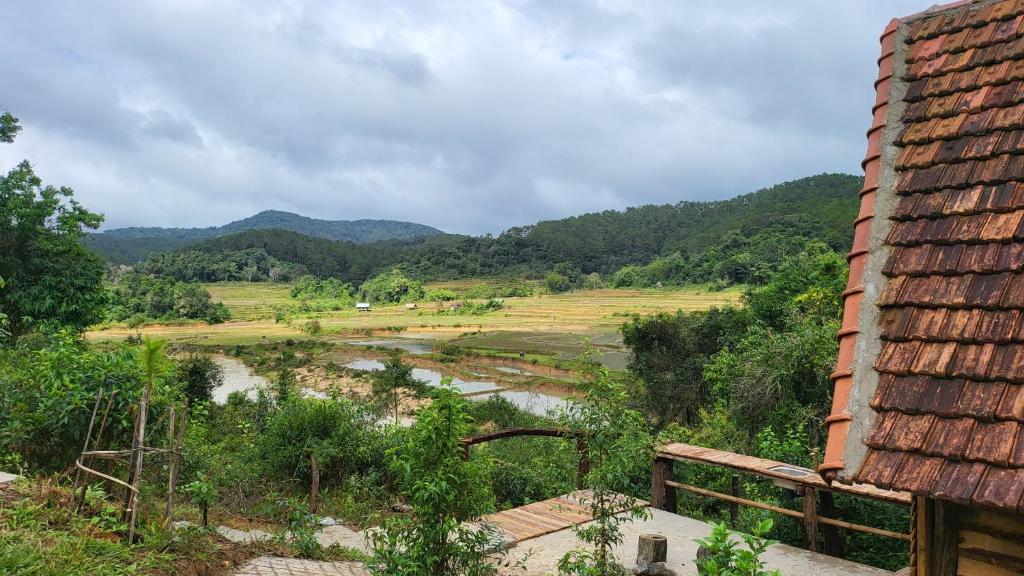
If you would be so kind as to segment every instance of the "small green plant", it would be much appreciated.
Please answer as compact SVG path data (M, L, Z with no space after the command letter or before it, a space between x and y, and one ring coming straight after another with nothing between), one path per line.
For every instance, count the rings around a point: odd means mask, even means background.
M581 383L589 388L583 400L570 406L561 417L562 425L580 435L590 462L590 469L584 480L591 494L581 498L581 504L588 509L595 521L573 528L578 538L591 547L571 551L564 555L558 563L559 574L566 576L616 576L628 574L627 570L618 563L612 551L615 546L623 543L622 525L637 519L646 519L650 515L642 502L625 494L630 488L631 473L648 462L653 449L653 440L647 432L642 415L628 408L628 397L623 386L612 380L606 370L594 368L590 382ZM586 359L594 353L590 348L581 359Z
M400 423L400 406L402 390L408 391L414 394L421 394L426 388L425 384L412 376L413 366L403 363L400 351L394 351L384 364L384 368L372 374L372 392L382 404L386 403L393 411L395 426Z
M280 370L274 384L275 400L280 405L285 403L292 397L294 388L297 381L294 371L285 364Z
M762 537L772 529L773 521L768 518L759 522L751 535L739 534L746 549L740 548L739 543L732 536L725 524L717 523L712 524L712 531L709 537L695 541L711 555L705 559L699 558L695 561L700 576L781 576L780 570L768 571L764 570L764 564L760 557L771 543Z
M123 532L127 527L120 519L120 512L116 506L107 500L107 495L103 489L96 485L88 485L86 489L84 500L86 505L91 512L89 519L90 524L101 530L111 532Z
M451 378L445 378L432 405L423 410L400 444L389 451L391 467L412 507L412 515L407 518L391 518L371 536L373 559L366 565L374 576L495 576L501 568L516 569L503 558L498 558L499 566L492 562L492 556L500 556L504 550L491 529L470 529L465 522L479 518L481 513L493 508L493 498L485 485L485 470L481 462L464 459L459 440L469 432L471 420L466 403L451 386Z
M208 528L208 512L211 505L215 503L218 497L218 491L213 481L208 478L205 474L199 473L196 480L186 485L182 486L182 491L189 495L192 501L200 507L201 511L201 523L203 528Z
M297 555L302 558L315 559L322 556L323 548L315 536L319 525L319 518L315 515L310 513L306 504L300 498L283 498L276 501L277 513L284 518L288 526L287 530L279 533L277 539L279 543L290 545Z

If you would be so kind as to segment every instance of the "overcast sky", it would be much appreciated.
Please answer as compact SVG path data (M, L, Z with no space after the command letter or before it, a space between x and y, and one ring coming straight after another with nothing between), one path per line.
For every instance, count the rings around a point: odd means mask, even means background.
M37 0L7 4L0 19L0 107L17 115L25 128L16 143L0 148L0 169L28 157L47 183L71 186L85 206L107 215L106 228L135 225L209 226L275 208L327 219L383 218L416 221L454 232L485 233L539 220L644 204L725 198L791 179L824 172L859 173L874 94L879 35L889 20L928 8L927 0L478 0L448 1L282 0Z

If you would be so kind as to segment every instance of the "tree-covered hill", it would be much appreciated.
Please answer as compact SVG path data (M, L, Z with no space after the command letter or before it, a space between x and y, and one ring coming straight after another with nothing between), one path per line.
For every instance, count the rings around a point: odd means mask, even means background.
M315 219L288 212L267 210L250 217L217 227L193 228L132 227L111 230L86 236L85 243L113 263L131 263L141 261L152 252L171 251L209 239L249 230L286 230L318 238L359 243L364 243L425 237L442 234L440 230L421 224L388 220L365 220L339 221Z
M253 255L265 262L257 278L274 278L269 269L284 270L285 263L295 266L287 275L298 273L337 277L356 284L384 268L399 265L412 274L425 279L505 275L539 275L556 268L570 274L610 276L624 267L648 264L663 257L691 263L687 279L695 282L719 278L729 281L745 281L776 260L810 240L820 241L841 252L849 248L861 179L850 175L824 174L778 185L728 200L712 202L683 202L673 205L650 205L619 211L607 211L509 229L497 237L447 234L369 243L337 242L281 230L251 230L207 240L178 253L153 255L142 267L152 273L171 275L183 280L253 279ZM250 274L233 274L231 270L249 269Z

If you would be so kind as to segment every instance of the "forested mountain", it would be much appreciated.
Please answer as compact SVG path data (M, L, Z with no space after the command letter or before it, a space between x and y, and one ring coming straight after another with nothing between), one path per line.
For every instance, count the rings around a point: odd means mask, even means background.
M301 273L336 277L357 284L384 268L399 265L418 278L431 279L503 275L542 275L553 268L565 274L610 276L624 267L668 261L674 282L721 279L732 282L747 282L808 241L821 241L836 250L848 251L862 178L838 174L824 174L778 185L728 200L712 202L683 202L673 205L651 205L619 211L607 211L509 229L497 237L443 234L420 238L369 243L336 242L281 230L252 230L204 241L184 252L154 255L141 267L147 272L169 275L185 280L260 279L280 279Z
M88 235L84 242L113 263L133 263L143 259L152 252L176 250L201 241L249 230L286 230L318 238L359 243L364 243L425 237L443 234L439 229L420 224L388 220L368 220L338 221L315 219L288 212L267 210L250 217L217 227L189 228L129 227Z

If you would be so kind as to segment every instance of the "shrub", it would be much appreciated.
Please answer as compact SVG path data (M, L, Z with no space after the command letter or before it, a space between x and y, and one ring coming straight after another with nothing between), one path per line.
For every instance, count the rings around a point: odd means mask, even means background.
M217 489L213 482L208 479L204 474L198 474L196 480L181 487L182 491L190 496L191 500L201 508L201 521L203 529L208 527L208 513L210 506L216 502L218 495Z
M316 457L322 478L342 479L352 474L362 474L378 469L383 465L384 447L382 434L378 430L374 416L364 408L347 400L306 398L296 396L284 403L268 420L265 431L258 440L258 451L270 477L282 479L299 478L308 485L312 477L311 457Z
M550 273L544 278L545 285L549 292L554 293L561 293L569 291L572 287L568 278L558 273Z
M299 324L298 329L303 332L310 335L315 336L321 334L323 331L320 321L312 318L311 320L306 321Z
M392 518L370 537L374 557L368 564L370 572L378 576L444 576L455 574L470 576L489 576L497 574L498 567L489 561L489 552L496 543L488 529L472 530L462 522L476 518L492 507L492 498L485 486L485 471L480 461L463 459L459 439L469 432L471 422L465 401L450 386L450 379L446 379L434 402L421 412L417 421L406 434L404 442L389 452L391 470L395 473L414 510L411 518Z
M0 348L0 453L17 453L28 468L42 470L62 470L72 465L80 450L98 392L104 388L108 398L111 391L116 391L104 437L109 444L123 447L129 444L133 425L131 413L142 389L144 374L135 348L125 344L115 345L104 350L88 348L70 331L44 332L23 337L12 347ZM150 410L154 416L166 407L172 392L161 372Z
M192 405L201 402L208 402L212 400L213 390L223 384L223 369L206 354L193 354L179 360L176 369L176 377L182 392L189 400Z
M425 300L432 302L444 302L456 300L456 295L454 291L446 289L435 289L426 293Z

